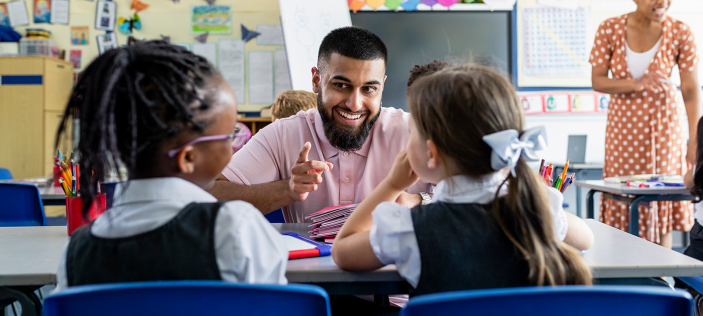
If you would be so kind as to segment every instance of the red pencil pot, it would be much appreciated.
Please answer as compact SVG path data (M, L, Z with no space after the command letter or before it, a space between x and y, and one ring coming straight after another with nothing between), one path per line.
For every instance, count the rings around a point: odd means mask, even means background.
M61 178L62 171L60 167L55 165L53 167L53 186L58 187L60 187L59 178Z
M89 223L105 211L106 207L106 194L102 193L96 196L95 196L92 204L89 210L88 219L84 219L83 214L82 216L83 201L81 197L66 197L66 211L68 234L70 236L78 228Z

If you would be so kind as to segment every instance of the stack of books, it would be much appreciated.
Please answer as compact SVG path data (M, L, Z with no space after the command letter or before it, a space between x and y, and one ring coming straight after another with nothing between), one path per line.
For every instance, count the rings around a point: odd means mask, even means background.
M358 205L359 204L348 204L339 206L327 207L315 213L310 214L305 217L306 220L311 219L312 223L309 227L312 229L308 232L311 234L310 238L321 238L328 242L332 242L346 220Z

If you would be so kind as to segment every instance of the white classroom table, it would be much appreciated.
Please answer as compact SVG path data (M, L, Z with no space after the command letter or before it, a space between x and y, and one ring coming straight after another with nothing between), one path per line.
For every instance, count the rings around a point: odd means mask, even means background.
M594 194L598 192L602 192L602 199L610 199L628 203L629 205L629 233L635 235L639 235L639 220L638 208L640 203L647 203L655 201L691 201L697 199L690 194L690 190L684 187L672 187L668 186L648 188L631 187L624 184L607 183L602 180L589 180L585 181L574 181L575 186L591 189L587 195L587 218L594 218ZM626 195L634 196L628 198Z
M586 222L593 231L595 238L594 246L584 254L584 258L591 270L594 278L634 278L668 276L703 276L703 262L665 248L588 218ZM38 286L56 283L56 271L61 254L67 240L66 226L45 226L43 227L0 227L0 253L2 257L0 264L0 300L7 290L22 286ZM325 288L330 295L355 294L392 294L407 293L408 285L400 276L393 264L378 270L363 273L342 271L338 268L330 256L316 258L298 259L289 261L286 274L289 282L314 284ZM296 232L305 235L308 229L306 224L271 224L281 232ZM29 291L25 293L32 300L34 294Z

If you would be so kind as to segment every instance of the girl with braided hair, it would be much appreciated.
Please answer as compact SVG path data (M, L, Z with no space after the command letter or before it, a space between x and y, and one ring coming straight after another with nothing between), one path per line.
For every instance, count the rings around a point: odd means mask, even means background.
M108 169L121 163L127 167L129 180L118 186L112 207L90 224L75 231L65 249L57 273L59 289L75 285L122 282L189 279L216 279L254 283L286 284L285 272L288 254L280 235L251 204L241 201L219 202L206 191L229 161L232 154L231 142L236 122L237 106L234 94L217 70L203 58L162 40L139 42L130 38L127 46L106 51L88 66L73 91L59 129L59 135L65 132L74 115L80 120L80 133L77 148L79 155L81 194L85 204L84 215L97 193L97 186Z

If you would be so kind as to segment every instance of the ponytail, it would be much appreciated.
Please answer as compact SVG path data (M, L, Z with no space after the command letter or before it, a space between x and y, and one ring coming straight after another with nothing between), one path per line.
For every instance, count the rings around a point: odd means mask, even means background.
M503 231L528 262L529 266L529 278L532 285L592 284L590 271L576 249L556 239L553 230L553 219L548 207L545 186L521 157L515 168L516 177L508 176L501 186L508 184L508 194L499 198L497 190L492 211Z

